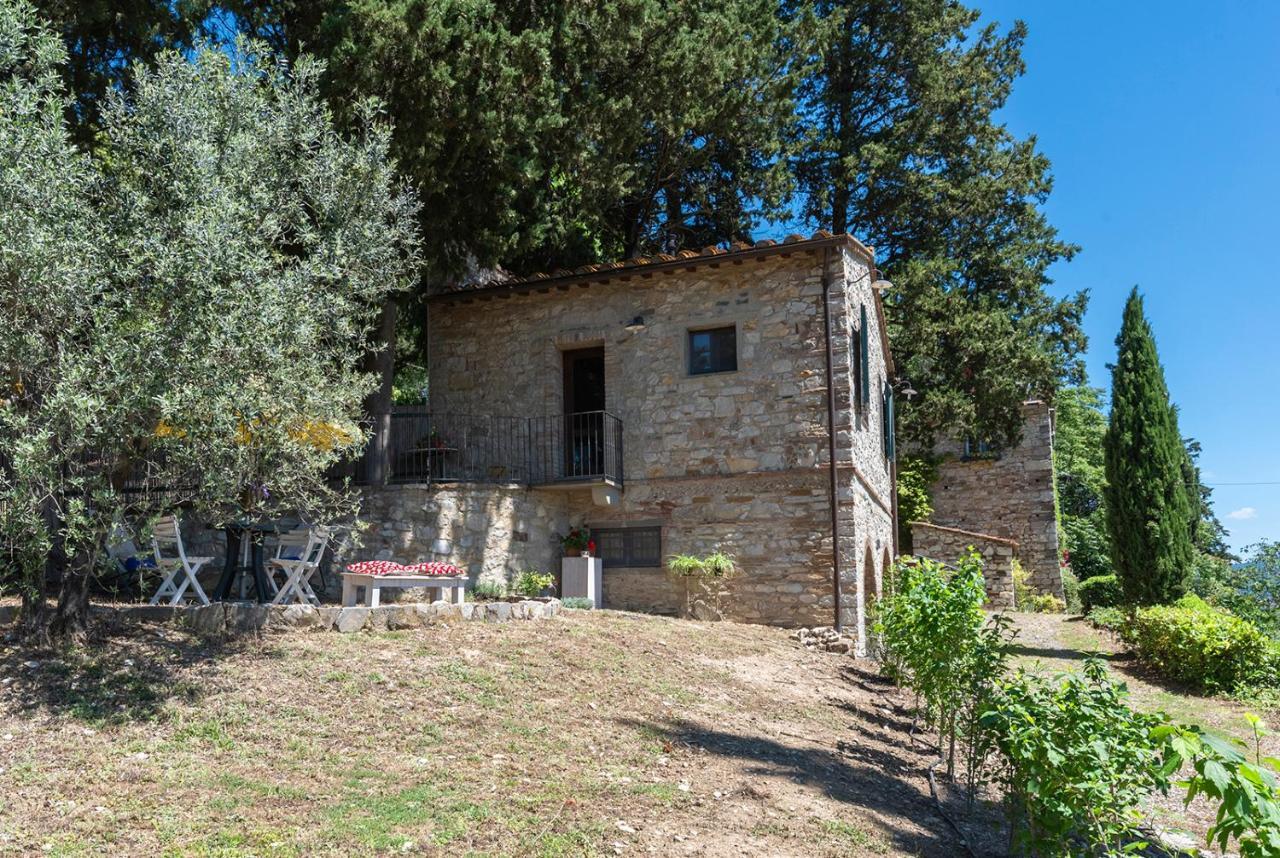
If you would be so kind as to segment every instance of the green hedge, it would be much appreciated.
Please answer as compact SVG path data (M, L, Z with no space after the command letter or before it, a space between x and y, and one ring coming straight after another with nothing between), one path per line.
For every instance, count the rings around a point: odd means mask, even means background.
M1167 677L1210 693L1232 690L1245 685L1275 684L1276 646L1253 624L1211 606L1196 596L1189 594L1174 604L1140 609L1122 628L1121 636L1139 658Z
M1078 584L1079 596L1084 612L1088 613L1092 608L1100 608L1113 607L1119 605L1123 597L1119 583L1115 575L1093 576Z

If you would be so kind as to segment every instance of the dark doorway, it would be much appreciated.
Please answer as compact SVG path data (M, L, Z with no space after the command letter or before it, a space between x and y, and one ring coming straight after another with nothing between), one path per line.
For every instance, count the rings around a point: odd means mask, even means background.
M564 448L564 478L586 478L603 474L605 389L604 348L596 347L563 352Z

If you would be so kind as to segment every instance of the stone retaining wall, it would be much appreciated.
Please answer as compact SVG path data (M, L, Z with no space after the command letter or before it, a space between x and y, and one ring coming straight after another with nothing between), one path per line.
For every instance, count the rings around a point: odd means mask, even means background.
M182 619L199 633L217 635L300 629L349 633L365 630L376 631L419 628L425 626L458 622L500 622L549 619L561 612L561 601L553 599L547 602L533 601L453 604L443 601L385 605L374 608L301 605L271 606L234 603L221 603L188 609Z
M569 531L569 501L566 493L534 490L517 485L458 484L398 485L364 489L360 517L372 526L361 536L361 546L352 552L352 559L392 560L407 564L436 560L451 563L467 571L473 585L480 582L508 584L524 570L558 572L562 553L558 537Z
M996 609L1014 609L1015 599L1012 562L1018 556L1019 546L1016 541L920 522L911 522L914 554L953 565L972 546L983 558L983 572L989 606Z

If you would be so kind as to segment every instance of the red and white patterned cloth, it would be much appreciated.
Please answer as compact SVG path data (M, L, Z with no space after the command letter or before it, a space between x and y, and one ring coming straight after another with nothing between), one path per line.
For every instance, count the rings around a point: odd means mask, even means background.
M460 568L452 564L438 561L434 561L405 566L407 573L431 576L461 576L465 574Z
M435 576L460 576L465 574L459 567L443 562L427 562L409 565L404 565L394 561L375 560L352 563L345 567L347 571L356 574L378 576L382 575L405 574Z

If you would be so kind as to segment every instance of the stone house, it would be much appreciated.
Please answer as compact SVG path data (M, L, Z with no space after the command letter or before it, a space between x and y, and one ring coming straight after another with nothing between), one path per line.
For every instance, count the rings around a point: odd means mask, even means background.
M589 527L603 562L603 594L606 607L677 613L685 600L684 585L665 572L668 555L723 550L735 557L741 573L729 583L723 606L729 619L789 626L841 625L865 646L865 603L877 593L896 548L892 368L872 252L850 236L819 234L656 256L461 289L436 295L428 302L429 408L398 413L392 421L389 485L366 489L364 518L380 525L365 541L379 555L406 560L445 559L467 568L475 581L505 580L525 569L558 570L561 536L577 525Z

